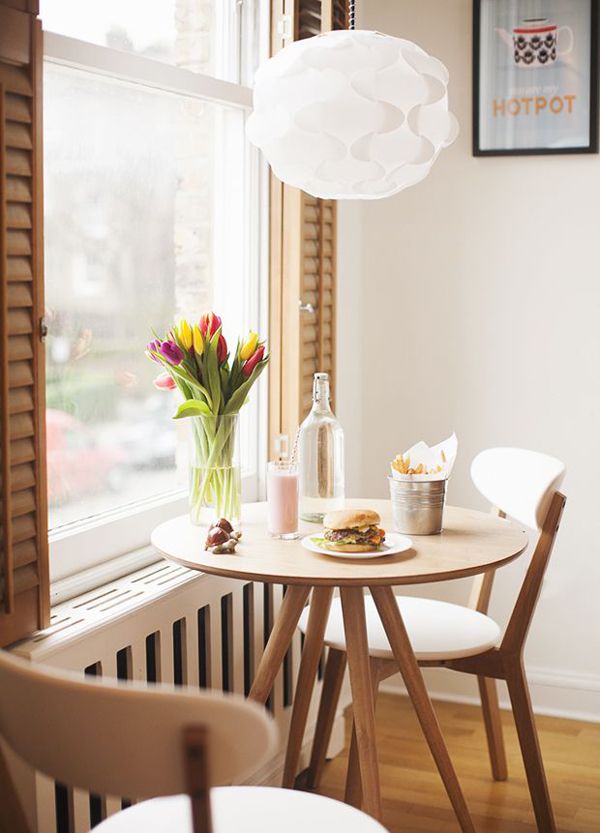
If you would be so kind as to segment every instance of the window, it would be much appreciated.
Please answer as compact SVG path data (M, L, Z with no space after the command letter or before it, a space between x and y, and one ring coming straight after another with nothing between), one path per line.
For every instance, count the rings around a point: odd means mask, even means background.
M45 30L44 117L45 236L48 488L52 576L59 578L147 544L151 527L162 517L185 510L187 424L170 422L178 395L156 390L152 383L157 368L143 355L153 327L161 333L182 314L194 319L207 309L216 309L224 318L226 338L262 325L261 266L264 176L243 132L251 95L244 83L257 62L260 42L259 0L165 0L82 4L76 0L45 0L40 12ZM245 498L256 498L262 438L259 433L261 401L256 394L243 412L242 437Z

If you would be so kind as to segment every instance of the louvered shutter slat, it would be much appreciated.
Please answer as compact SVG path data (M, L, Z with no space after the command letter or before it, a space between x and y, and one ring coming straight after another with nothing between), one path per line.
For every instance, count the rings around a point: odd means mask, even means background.
M16 308L20 307L31 308L33 304L33 299L31 289L28 283L20 282L15 282L13 283L9 283L7 289L8 303L11 308Z
M10 175L17 175L27 177L32 176L32 165L31 152L23 149L6 146L5 154L6 158L6 173Z
M7 200L12 203L31 203L32 199L30 184L27 178L15 176L7 176L6 181L6 192Z
M28 462L32 462L36 460L35 445L31 439L22 440L13 442L11 462L15 466Z
M28 206L17 202L7 202L7 227L11 229L31 229L32 223L30 210Z
M33 273L31 261L30 259L22 257L9 257L7 265L7 275L8 281L31 281L33 277Z
M5 96L5 107L6 117L8 121L30 124L32 120L31 102L22 96L7 92Z
M24 308L21 306L9 307L10 312L8 324L8 336L17 336L31 333L33 328L32 326L31 309Z

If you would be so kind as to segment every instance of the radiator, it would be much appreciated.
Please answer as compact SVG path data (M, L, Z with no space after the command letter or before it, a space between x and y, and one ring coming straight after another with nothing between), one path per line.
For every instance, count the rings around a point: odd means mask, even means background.
M286 588L204 575L162 561L54 608L50 626L17 647L16 652L37 662L90 675L155 682L159 681L247 694ZM126 798L94 795L55 783L45 775L17 768L16 779L33 829L40 833L87 833L95 824L128 804ZM282 745L275 759L253 778L253 783L275 783L283 764L283 742L287 734L292 699L301 651L301 636L297 633L276 681L268 706L279 727ZM312 736L320 687L317 683L309 717L306 741ZM343 729L338 719L331 747L338 752L343 742Z

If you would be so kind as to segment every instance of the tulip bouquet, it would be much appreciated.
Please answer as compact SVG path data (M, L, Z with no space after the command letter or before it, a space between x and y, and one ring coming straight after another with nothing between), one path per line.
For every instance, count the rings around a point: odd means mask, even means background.
M146 355L165 369L153 383L160 389L179 390L184 400L177 409L173 419L190 418L192 442L190 505L193 522L200 523L202 508L212 506L217 517L225 517L235 525L239 523L241 508L241 474L236 454L238 434L237 428L239 411L247 400L250 390L268 363L269 356L257 333L251 331L244 341L239 340L232 361L223 332L221 318L211 311L202 316L199 323L192 325L185 319L171 329L164 339L156 338L146 346Z

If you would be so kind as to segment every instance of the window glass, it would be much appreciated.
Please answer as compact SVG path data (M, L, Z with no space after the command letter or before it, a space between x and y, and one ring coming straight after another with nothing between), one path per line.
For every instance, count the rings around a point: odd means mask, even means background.
M240 72L250 78L256 63L255 58L258 40L258 12L259 0L247 0L243 5L235 0L134 0L102 0L98 2L86 2L82 0L42 0L40 14L45 30L92 43L140 55L198 72L236 82L240 81Z
M179 394L155 389L152 383L158 368L143 355L153 327L161 334L184 313L193 320L213 306L224 319L225 336L233 341L243 329L258 326L252 304L257 291L246 251L251 238L248 181L243 112L212 103L186 98L47 63L44 82L45 176L45 246L47 342L47 427L50 528L58 527L170 492L186 484L185 443L187 424L172 421ZM246 472L252 468L257 445L255 403L245 408L242 445Z

